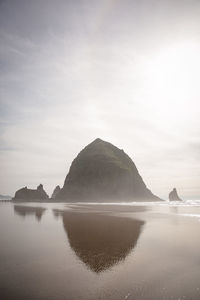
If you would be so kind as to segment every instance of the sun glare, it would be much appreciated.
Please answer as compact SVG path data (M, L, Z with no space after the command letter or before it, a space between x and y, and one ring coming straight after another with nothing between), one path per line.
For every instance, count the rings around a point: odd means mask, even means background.
M192 102L198 101L198 96L200 96L198 79L200 74L200 64L199 47L194 44L186 43L184 44L176 45L163 49L147 63L145 67L146 68L145 73L146 74L145 83L148 94L148 98L153 106L161 115L172 119L177 117L177 112L184 121L184 117L192 107Z

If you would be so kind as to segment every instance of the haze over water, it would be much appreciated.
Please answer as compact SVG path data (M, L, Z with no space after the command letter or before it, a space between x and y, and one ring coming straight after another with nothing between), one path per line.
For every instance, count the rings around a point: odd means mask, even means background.
M114 204L77 204L23 203L19 204L5 203L0 203L0 299L65 299L69 300L108 299L118 300L125 299L152 299L156 300L167 299L185 299L196 300L200 298L200 271L199 264L200 242L199 236L200 202L176 204L160 203Z

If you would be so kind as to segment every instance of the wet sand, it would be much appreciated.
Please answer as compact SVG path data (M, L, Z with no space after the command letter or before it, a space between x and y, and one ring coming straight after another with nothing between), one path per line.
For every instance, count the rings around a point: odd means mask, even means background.
M25 203L21 204L1 203L0 211L0 299L73 299L114 299L147 299L151 300L172 299L187 299L196 300L200 298L200 205L169 204L148 203L140 205L124 205L51 204Z

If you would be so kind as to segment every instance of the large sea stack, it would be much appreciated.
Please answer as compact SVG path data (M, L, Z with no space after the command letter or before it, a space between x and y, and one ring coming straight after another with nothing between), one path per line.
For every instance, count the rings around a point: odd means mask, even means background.
M113 145L100 139L96 139L82 150L74 160L66 177L63 188L60 191L55 197L57 200L76 201L88 201L93 202L108 201L152 201L161 200L156 196L147 188L134 163L128 155L124 151L119 149Z

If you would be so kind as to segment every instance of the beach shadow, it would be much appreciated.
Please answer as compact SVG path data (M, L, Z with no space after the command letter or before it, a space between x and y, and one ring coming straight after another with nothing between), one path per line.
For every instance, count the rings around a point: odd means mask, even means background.
M40 207L23 206L21 205L14 205L14 213L24 218L27 216L30 216L35 215L35 218L39 221L41 221L43 215L46 210L46 208Z
M127 256L136 246L138 240L143 228L144 222L140 220L125 217L121 217L92 213L87 213L64 211L62 214L63 225L69 241L70 246L80 260L91 270L96 273L99 273L108 269L124 260ZM53 212L58 216L58 211Z

